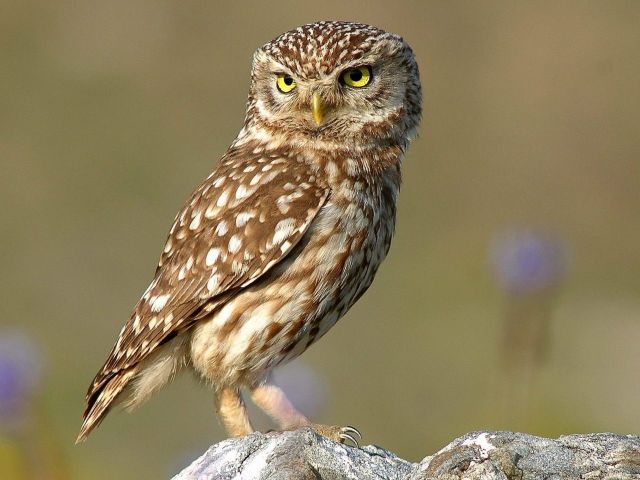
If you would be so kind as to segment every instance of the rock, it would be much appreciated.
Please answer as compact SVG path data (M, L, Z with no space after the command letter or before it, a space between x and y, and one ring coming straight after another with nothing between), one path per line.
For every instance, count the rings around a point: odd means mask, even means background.
M243 438L226 440L211 447L172 480L286 480L320 479L331 480L347 479L362 480L374 479L405 480L561 480L567 479L600 480L640 480L640 436L618 435L608 433L564 436L553 440L520 433L504 432L476 432L467 434L455 440L435 454L425 458L419 463L411 463L382 448L371 445L358 448L335 443L306 427L295 431L252 434Z
M258 432L242 438L227 440L212 446L198 459L173 479L176 480L193 480L268 479L273 480L296 479L341 479L345 478L362 479L405 479L415 465L397 457L392 453L374 446L367 446L360 449L337 443L319 435L309 428L303 428L295 431L275 432L264 434Z
M524 480L597 479L640 479L640 436L625 436L608 433L564 436L553 440L520 433L504 432L474 432L457 439L431 457L425 458L407 478L411 480L452 480L456 479L475 480L493 480L520 479Z

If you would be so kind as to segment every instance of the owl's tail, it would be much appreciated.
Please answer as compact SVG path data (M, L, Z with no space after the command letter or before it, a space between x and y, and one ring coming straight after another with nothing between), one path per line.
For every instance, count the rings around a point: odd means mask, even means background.
M76 444L83 442L94 428L98 426L107 414L113 405L116 398L136 373L136 368L132 367L123 371L119 372L108 380L104 386L96 393L88 395L87 400L87 406L83 415L83 422L80 431L76 440Z

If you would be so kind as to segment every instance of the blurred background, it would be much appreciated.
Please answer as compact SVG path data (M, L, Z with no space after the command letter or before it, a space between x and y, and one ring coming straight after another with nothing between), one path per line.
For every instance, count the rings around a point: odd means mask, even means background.
M131 416L114 411L84 445L74 446L86 389L115 341L119 330L150 280L174 214L235 137L243 120L252 51L285 30L319 19L359 20L403 35L413 47L421 69L425 106L423 126L405 161L397 234L388 257L370 291L324 339L276 376L297 404L319 422L357 425L367 442L381 445L414 462L473 429L506 429L553 437L568 433L604 431L640 432L640 131L640 4L635 1L596 2L424 1L311 2L218 2L123 0L66 2L28 1L2 2L0 18L0 255L3 268L0 309L0 478L168 478L225 435L214 416L212 392L186 374ZM271 428L263 416L258 426Z

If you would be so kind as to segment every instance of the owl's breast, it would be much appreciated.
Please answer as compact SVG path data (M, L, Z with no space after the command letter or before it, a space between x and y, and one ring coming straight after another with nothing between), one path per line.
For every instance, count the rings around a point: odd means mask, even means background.
M399 177L391 176L367 181L360 179L345 179L332 193L307 234L308 243L304 246L299 259L304 264L312 266L309 273L313 288L313 297L316 302L313 327L309 333L309 343L321 337L360 297L370 286L379 267L388 252L395 227L396 203L399 187Z

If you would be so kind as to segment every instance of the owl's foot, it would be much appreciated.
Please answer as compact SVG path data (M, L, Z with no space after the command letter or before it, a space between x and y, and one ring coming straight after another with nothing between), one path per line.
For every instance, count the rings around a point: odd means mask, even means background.
M345 427L317 424L310 424L309 426L317 433L335 442L343 444L347 444L347 442L351 442L356 448L359 448L358 440L362 439L361 433L355 428L351 426L343 426Z
M254 402L259 407L275 420L282 430L294 430L298 428L307 426L313 429L317 433L333 441L343 444L350 442L357 448L359 447L358 440L363 438L356 428L349 426L342 427L317 424L312 423L300 412L292 405L281 388L273 383L268 376L263 382L256 385L252 388L251 395Z

